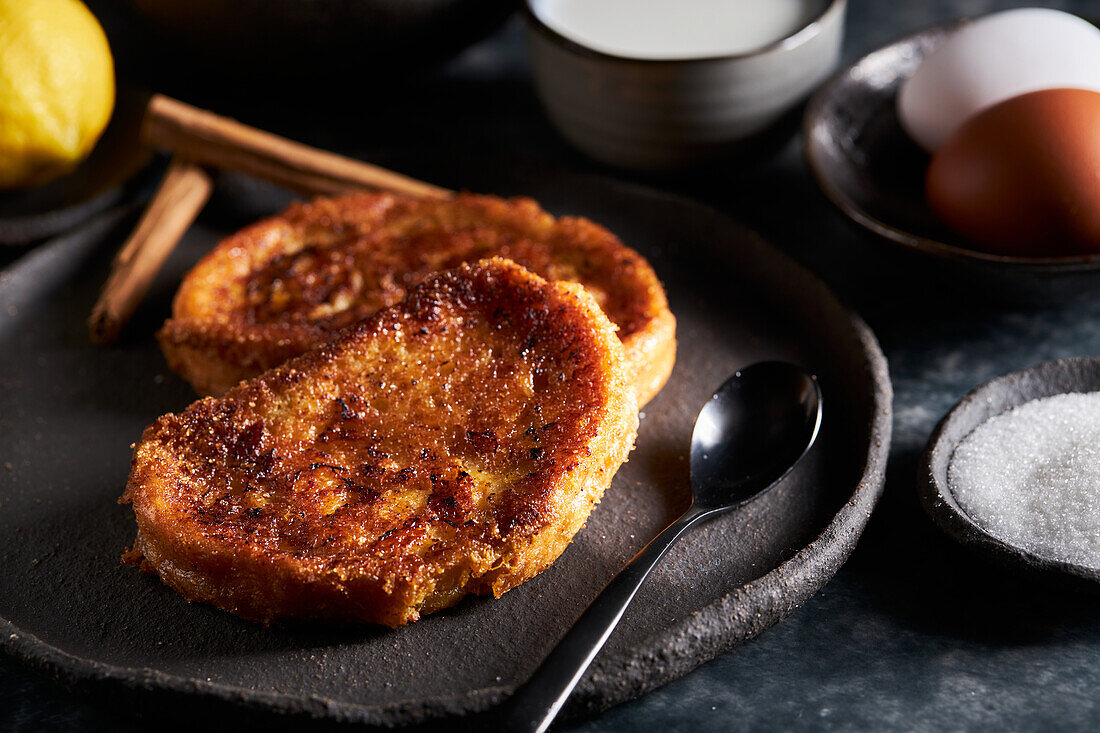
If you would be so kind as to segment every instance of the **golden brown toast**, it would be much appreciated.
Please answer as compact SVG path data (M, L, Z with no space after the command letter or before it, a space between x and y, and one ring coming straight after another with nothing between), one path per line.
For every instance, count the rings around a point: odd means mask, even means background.
M132 502L139 530L128 557L190 599L207 602L254 620L319 619L400 626L457 602L467 593L500 595L551 565L581 527L631 449L637 428L637 406L615 329L593 299L580 286L549 282L506 260L494 259L437 274L411 289L406 299L349 329L335 341L230 390L224 397L200 399L181 413L165 415L147 428L135 451L124 502Z
M377 193L360 193L295 205L224 240L186 276L174 300L173 315L157 336L170 366L203 394L220 394L237 383L330 340L336 332L403 298L409 287L435 272L491 256L505 257L550 280L580 282L592 294L619 331L640 405L648 401L666 382L675 361L675 324L663 289L649 263L605 229L583 218L554 218L531 200L463 195L441 202Z

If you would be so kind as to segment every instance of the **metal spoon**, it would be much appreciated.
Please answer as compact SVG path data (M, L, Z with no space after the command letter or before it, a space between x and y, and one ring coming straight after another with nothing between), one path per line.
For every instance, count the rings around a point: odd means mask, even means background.
M821 421L821 394L816 379L795 365L783 362L761 362L738 371L717 390L700 411L692 435L690 462L693 501L687 511L641 550L599 594L527 682L504 704L503 730L545 732L578 682L614 629L643 582L670 547L690 527L700 521L730 511L765 493L786 475L814 443Z

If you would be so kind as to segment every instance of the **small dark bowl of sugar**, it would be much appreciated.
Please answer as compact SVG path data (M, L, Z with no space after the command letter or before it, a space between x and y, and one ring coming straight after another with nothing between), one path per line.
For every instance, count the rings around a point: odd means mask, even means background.
M936 524L955 539L999 558L1040 571L1065 574L1086 581L1100 581L1100 357L1082 357L1045 362L1023 371L1008 374L977 387L952 408L933 432L922 461L918 484L922 504Z

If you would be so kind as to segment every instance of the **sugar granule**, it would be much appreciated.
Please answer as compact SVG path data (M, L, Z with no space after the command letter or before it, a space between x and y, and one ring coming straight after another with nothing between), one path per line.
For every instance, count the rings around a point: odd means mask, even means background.
M959 444L948 467L948 483L960 507L979 525L998 538L1049 559L1100 569L1100 391L1083 394L1064 394L1028 402L981 424Z

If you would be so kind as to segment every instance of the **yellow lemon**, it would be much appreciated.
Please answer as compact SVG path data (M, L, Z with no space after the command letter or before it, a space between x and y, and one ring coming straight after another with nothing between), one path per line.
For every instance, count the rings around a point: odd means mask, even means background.
M72 170L91 150L111 116L115 94L113 61L107 40L94 15L78 0L0 0L0 189L41 185Z

